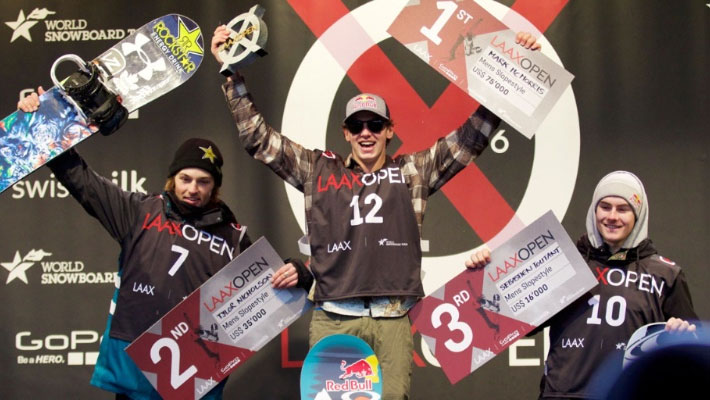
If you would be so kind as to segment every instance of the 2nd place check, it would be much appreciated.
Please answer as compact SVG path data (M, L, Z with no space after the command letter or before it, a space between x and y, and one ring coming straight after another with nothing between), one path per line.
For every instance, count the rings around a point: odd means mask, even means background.
M276 289L271 288L270 279L283 262L265 238L260 238L247 249L176 306L125 349L149 381L164 398L179 399L199 399L308 310L311 306L302 288Z

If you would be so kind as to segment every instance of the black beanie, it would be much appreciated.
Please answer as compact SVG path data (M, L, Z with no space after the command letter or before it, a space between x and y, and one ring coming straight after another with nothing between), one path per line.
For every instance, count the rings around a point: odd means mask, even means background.
M175 154L172 162L169 167L169 172L168 177L171 177L184 168L200 168L210 173L214 177L216 187L220 187L222 182L222 173L221 168L223 164L223 159L221 153L216 145L208 139L192 138L185 141L178 149Z

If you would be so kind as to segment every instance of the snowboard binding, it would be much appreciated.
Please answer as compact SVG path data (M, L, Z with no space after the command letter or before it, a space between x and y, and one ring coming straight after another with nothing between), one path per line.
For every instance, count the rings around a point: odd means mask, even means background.
M91 123L96 124L103 135L108 136L121 127L128 117L128 112L121 102L119 96L108 89L102 82L99 70L96 64L86 62L78 56L71 54L58 58L53 65L51 71L51 77L55 85L61 89L68 95L68 99L84 112ZM60 83L56 78L55 69L63 61L74 61L80 68Z

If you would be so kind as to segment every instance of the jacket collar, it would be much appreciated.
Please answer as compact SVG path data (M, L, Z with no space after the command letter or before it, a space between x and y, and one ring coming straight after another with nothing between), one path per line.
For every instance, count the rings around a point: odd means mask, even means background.
M222 202L206 207L196 207L180 202L177 198L174 192L165 192L161 195L165 200L165 212L170 218L182 221L190 224L197 228L205 227L218 224L224 222L237 222L230 209Z

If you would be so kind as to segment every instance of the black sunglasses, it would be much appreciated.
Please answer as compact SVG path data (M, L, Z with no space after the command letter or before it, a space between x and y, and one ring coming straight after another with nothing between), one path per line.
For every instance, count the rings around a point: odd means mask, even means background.
M348 130L353 134L360 134L363 130L366 124L368 130L372 133L379 133L383 130L386 125L386 121L379 119L375 119L366 121L355 119L345 120L345 124Z

